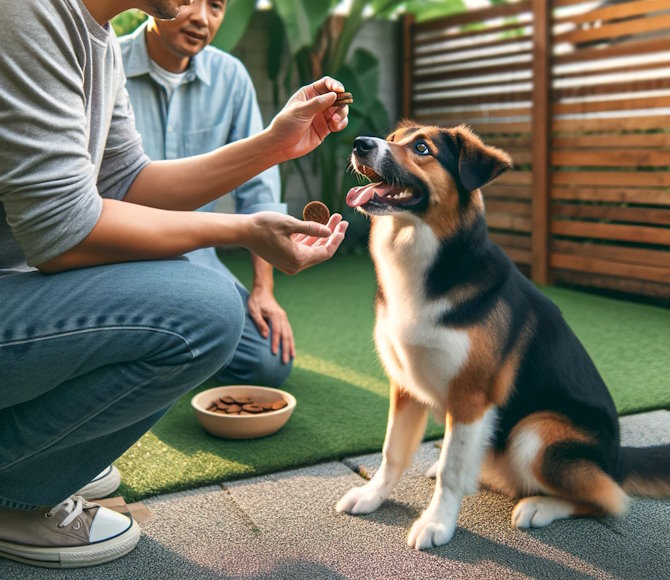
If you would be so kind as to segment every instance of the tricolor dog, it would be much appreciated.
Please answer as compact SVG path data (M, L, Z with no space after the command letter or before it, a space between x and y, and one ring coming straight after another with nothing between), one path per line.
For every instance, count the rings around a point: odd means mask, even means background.
M656 497L670 497L670 445L640 449L620 448L617 414L609 392L588 354L565 322L558 308L532 285L488 237L481 187L511 167L508 154L485 144L465 126L447 129L404 122L385 140L365 136L355 139L351 165L374 183L351 189L346 202L371 217L370 247L378 280L374 337L378 353L390 381L390 409L381 467L367 484L350 490L337 504L336 510L360 515L374 511L392 492L423 436L429 409L445 420L445 435L439 459L428 473L437 477L433 499L409 532L408 545L421 550L449 542L454 533L462 497L477 490L478 482L520 498L512 513L512 524L518 528L543 527L557 519L588 515L624 515L629 504L628 493Z

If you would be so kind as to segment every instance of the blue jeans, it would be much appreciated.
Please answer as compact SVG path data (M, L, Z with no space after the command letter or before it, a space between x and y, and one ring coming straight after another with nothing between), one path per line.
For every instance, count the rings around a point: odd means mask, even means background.
M248 303L249 293L235 276L218 258L214 248L205 248L190 253L185 256L192 262L215 270L235 284L242 299L245 311L245 321L241 339L229 365L217 372L215 378L222 384L247 384L279 387L288 376L292 368L292 360L285 365L282 361L282 352L281 345L276 355L271 352L272 328L267 338L263 337L248 312Z
M0 507L27 509L59 502L87 483L127 449L161 417L176 399L231 363L245 324L245 305L235 284L221 273L183 259L110 265L46 275L36 272L0 276Z

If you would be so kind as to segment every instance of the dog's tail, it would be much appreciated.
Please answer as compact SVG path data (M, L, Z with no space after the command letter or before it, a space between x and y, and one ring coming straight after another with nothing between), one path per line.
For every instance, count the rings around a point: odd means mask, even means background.
M650 447L641 448L625 447L621 448L621 482L622 488L628 493L635 496L655 498L670 498L670 444Z

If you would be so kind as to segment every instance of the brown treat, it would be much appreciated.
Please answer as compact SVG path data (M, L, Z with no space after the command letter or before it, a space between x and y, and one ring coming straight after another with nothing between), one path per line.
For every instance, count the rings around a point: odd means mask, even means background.
M272 410L272 402L261 402L260 405L264 411L268 411Z
M283 408L287 406L289 404L282 398L272 404L272 410L278 410Z
M228 414L236 414L243 409L240 405L237 405L233 404L235 405L231 405L224 411Z
M353 95L349 92L337 93L337 97L335 102L335 106L342 106L354 103L353 102Z
M217 404L216 402L212 402L207 408L208 411L212 411L217 408Z
M252 403L252 399L250 397L241 395L239 396L233 396L234 402L238 404L239 405L243 405Z
M226 410L230 405L222 403L223 402L219 402L216 404L216 408L220 410Z
M326 225L330 217L330 213L328 207L323 203L319 201L313 201L304 206L303 213L303 219L306 221L312 221Z
M245 404L242 408L243 410L254 414L263 412L263 409L259 404L255 403L251 403L249 404Z
M228 396L223 396L225 397L220 397L220 401L226 404L230 405L235 403L235 401L232 397Z

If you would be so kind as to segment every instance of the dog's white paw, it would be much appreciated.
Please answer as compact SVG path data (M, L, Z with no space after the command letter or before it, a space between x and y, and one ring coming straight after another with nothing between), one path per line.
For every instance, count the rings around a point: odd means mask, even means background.
M436 478L438 470L438 466L439 460L433 463L426 472L425 475L430 478Z
M512 523L515 527L524 529L531 528L540 528L546 526L556 520L568 518L574 513L574 503L562 499L545 496L533 496L525 498L518 502L513 511L512 516Z
M336 505L336 512L346 512L352 514L367 514L377 509L385 499L376 486L367 484L363 486L352 488L340 499Z
M429 509L414 523L409 533L407 542L409 546L417 550L423 550L443 545L449 542L452 538L454 534L456 526L456 521L449 521L449 518L440 518L436 513Z

